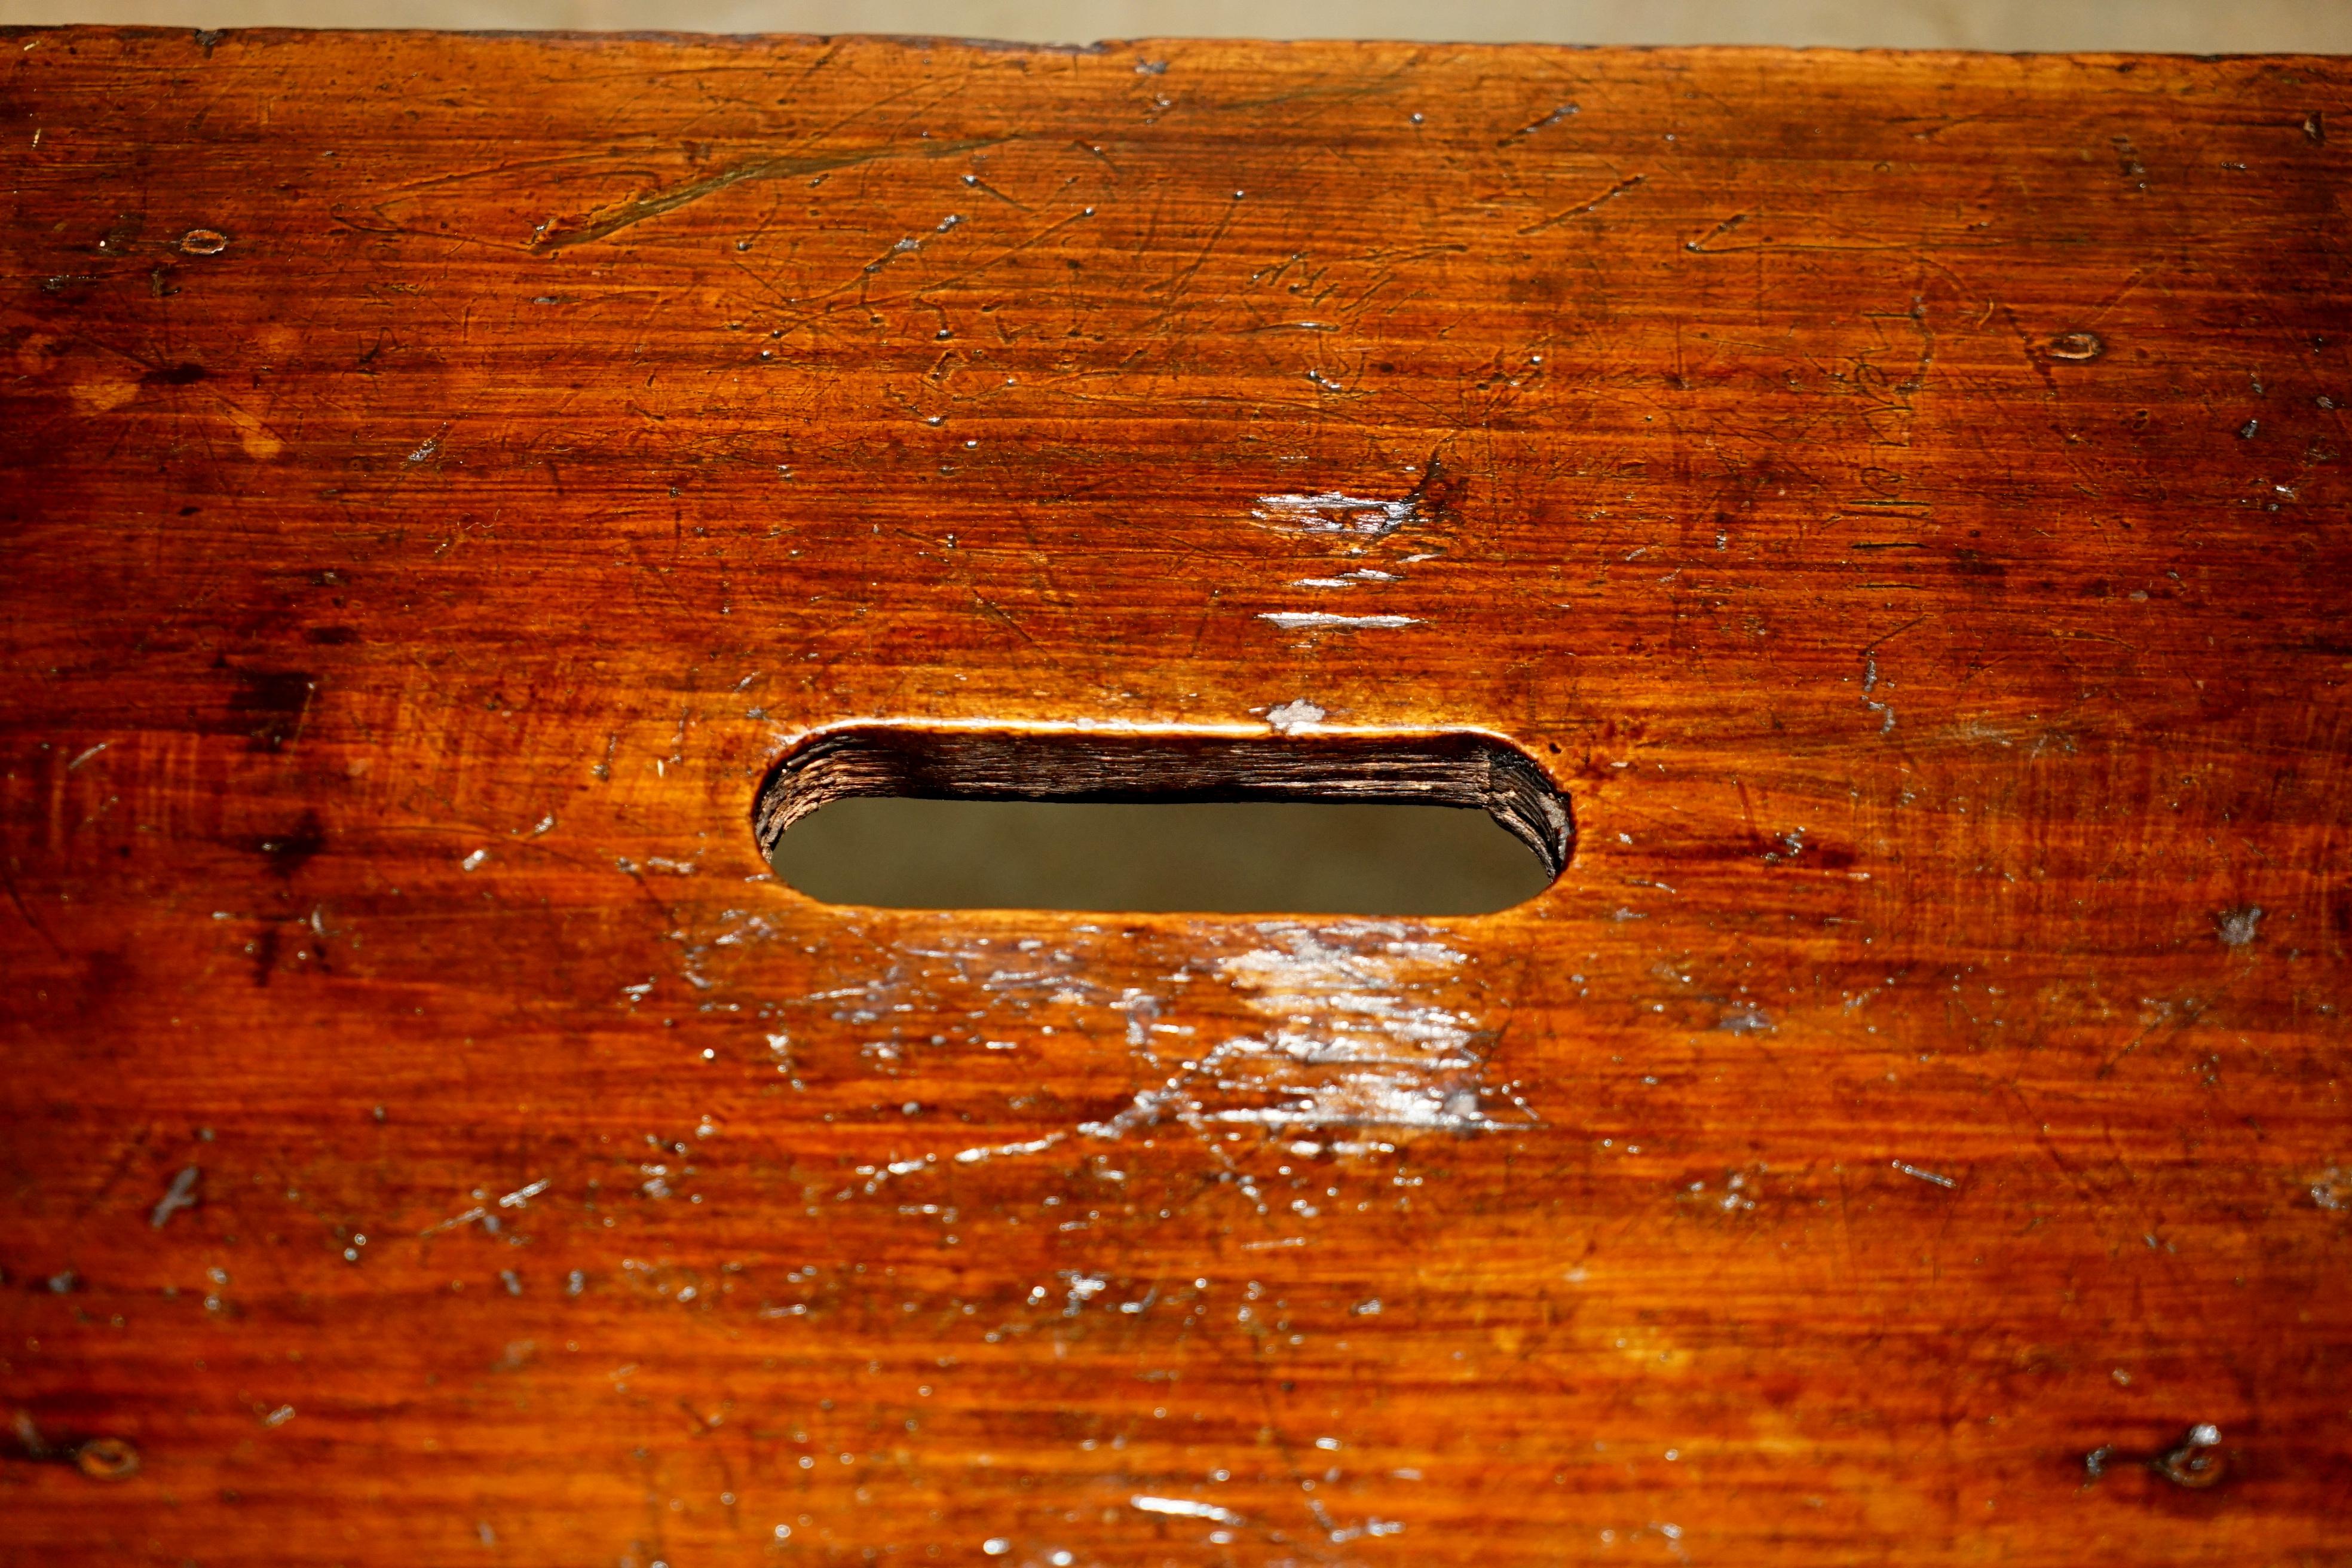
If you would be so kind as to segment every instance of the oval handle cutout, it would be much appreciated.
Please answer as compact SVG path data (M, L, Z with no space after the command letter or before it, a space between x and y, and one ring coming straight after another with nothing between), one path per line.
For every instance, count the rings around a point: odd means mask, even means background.
M824 903L904 908L1007 908L1100 912L1460 915L1500 910L1543 890L1565 866L1574 837L1569 802L1528 755L1493 737L1465 732L1270 736L1262 732L933 728L862 724L823 731L783 757L761 795L753 824L761 852L784 883Z

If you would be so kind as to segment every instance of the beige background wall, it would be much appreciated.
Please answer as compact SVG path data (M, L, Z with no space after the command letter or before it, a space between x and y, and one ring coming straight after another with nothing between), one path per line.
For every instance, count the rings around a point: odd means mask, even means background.
M268 26L913 33L1072 43L1139 37L1363 37L1622 44L1738 43L2011 50L2352 51L2352 0L0 0L0 23L110 22L218 26Z

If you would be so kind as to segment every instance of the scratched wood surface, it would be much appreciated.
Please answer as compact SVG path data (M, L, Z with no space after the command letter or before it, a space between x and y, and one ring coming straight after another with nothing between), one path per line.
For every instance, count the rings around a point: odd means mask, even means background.
M5 552L0 799L0 1558L11 1563L2346 1563L2352 1552L2352 1134L2347 1102L2347 67L2333 62L1140 43L1068 52L926 41L87 31L0 40ZM858 721L1269 738L1477 731L1535 758L1576 813L1573 859L1549 893L1498 916L1418 921L851 910L770 881L751 831L761 784L801 736Z

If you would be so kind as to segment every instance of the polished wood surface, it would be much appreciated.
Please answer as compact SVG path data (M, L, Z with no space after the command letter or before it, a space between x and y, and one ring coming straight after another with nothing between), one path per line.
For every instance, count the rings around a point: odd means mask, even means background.
M12 1563L2344 1563L2352 1548L2352 1118L2347 1110L2347 67L2336 62L1145 43L1069 52L928 41L48 31L0 38L5 498L0 945L0 1558ZM880 911L821 906L768 879L752 820L772 770L816 730L862 722L1090 747L1089 726L1219 743L1484 734L1534 759L1574 813L1571 860L1546 895L1493 917L1421 921Z

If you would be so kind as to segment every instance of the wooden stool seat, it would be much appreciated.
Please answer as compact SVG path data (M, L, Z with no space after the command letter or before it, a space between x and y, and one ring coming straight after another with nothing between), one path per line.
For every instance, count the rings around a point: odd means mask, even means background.
M2352 1551L2352 1167L2347 480L2347 68L2339 61L1146 42L1068 50L925 40L46 30L6 34L0 825L0 1561L133 1563L2326 1563ZM1468 919L887 910L820 904L774 879L762 837L841 792L1147 799L1190 792L1483 806L1564 868L1539 897Z

